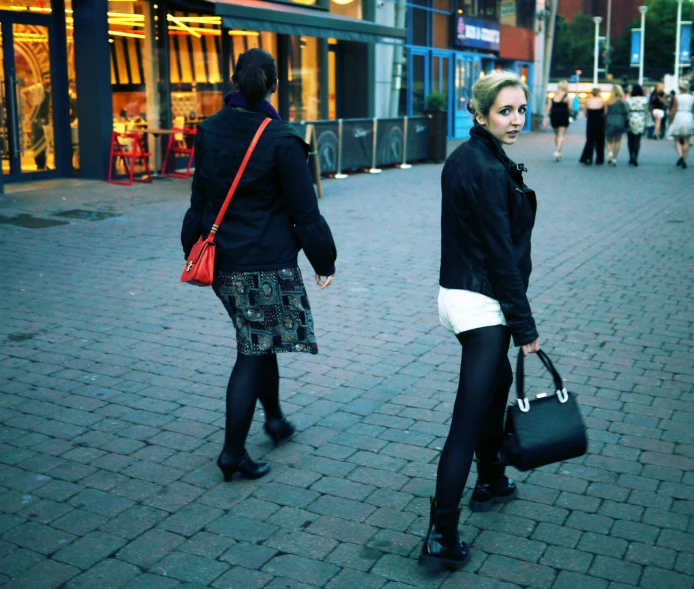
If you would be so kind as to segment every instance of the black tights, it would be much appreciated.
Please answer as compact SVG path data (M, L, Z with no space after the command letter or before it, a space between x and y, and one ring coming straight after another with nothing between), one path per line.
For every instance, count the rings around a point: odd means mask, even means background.
M627 133L628 143L628 147L630 158L630 162L637 162L639 153L640 150L641 134L637 134Z
M251 356L238 353L237 359L228 382L226 402L226 424L224 448L225 452L236 459L245 455L245 444L252 421L258 398L265 409L266 420L280 419L282 415L279 404L279 376L277 358L275 354L261 356Z
M503 437L503 423L510 387L514 378L507 356L510 340L510 331L506 326L498 325L467 331L456 335L462 346L462 355L460 377L450 430L441 454L437 474L436 494L440 507L444 509L458 508L470 470L474 452L480 462L496 462Z

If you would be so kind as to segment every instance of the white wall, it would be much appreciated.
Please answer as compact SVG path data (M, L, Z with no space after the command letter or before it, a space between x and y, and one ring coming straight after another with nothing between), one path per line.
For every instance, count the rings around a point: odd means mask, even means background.
M382 44L376 44L375 49L375 90L376 94L375 101L375 116L378 118L385 118L389 116L392 72L393 52L393 46ZM376 20L377 24L394 27L395 25L395 0L375 0L377 5L376 12Z

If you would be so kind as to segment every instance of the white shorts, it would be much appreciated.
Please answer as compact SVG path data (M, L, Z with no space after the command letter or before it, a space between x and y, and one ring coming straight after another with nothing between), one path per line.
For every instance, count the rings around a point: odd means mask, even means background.
M499 325L507 325L506 321L498 301L494 299L472 291L457 289L448 289L440 287L438 302L439 318L443 327L456 334L478 328Z
M661 119L664 118L664 111L661 109L653 109L652 113L653 117L657 119Z

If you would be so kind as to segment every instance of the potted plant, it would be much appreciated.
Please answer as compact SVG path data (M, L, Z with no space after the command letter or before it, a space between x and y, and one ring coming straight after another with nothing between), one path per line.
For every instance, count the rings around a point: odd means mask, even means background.
M447 153L448 117L446 96L442 93L438 92L432 92L425 97L425 103L424 112L429 116L429 137L428 144L429 160L437 163L445 161Z

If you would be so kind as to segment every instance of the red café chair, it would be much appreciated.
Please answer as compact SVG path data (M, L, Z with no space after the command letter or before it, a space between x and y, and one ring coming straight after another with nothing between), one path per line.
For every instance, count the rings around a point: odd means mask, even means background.
M145 150L143 146L142 139L139 133L125 130L125 125L122 129L114 130L112 134L109 169L108 182L113 184L126 185L131 185L135 182L141 182L152 183L152 174L150 170L149 163L150 153ZM119 161L123 164L127 176L127 180L114 179L114 171ZM138 163L143 164L144 170L141 176L135 177L135 167Z
M190 177L194 156L194 147L195 137L197 130L196 128L188 129L184 128L185 121L184 117L175 117L172 130L177 132L170 135L162 165L162 176L178 178L188 178ZM176 158L182 155L188 156L187 160L187 164L185 172L179 172L176 168ZM168 171L169 157L173 157L172 171Z

